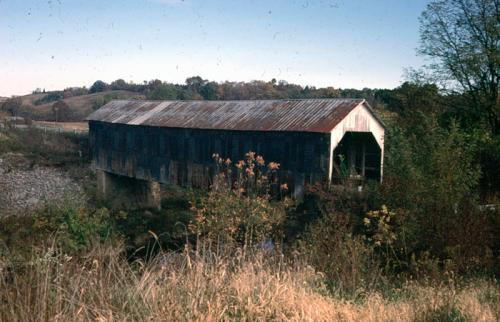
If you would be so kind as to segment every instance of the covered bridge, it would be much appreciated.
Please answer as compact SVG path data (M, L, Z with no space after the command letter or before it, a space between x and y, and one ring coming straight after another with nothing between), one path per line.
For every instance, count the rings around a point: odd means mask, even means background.
M183 186L206 187L211 179L214 153L234 161L243 159L246 152L254 151L268 160L280 163L280 176L282 181L287 183L295 194L301 194L305 184L321 181L335 181L343 174L351 177L381 180L384 148L384 126L364 99L298 99L294 100L199 101L160 101L116 100L105 105L88 117L93 162L98 172L99 188L103 193L118 176L144 180L150 192L159 183L175 184Z

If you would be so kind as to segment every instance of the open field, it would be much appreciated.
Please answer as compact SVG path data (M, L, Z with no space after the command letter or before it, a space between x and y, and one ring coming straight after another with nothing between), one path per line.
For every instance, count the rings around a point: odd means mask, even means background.
M81 121L95 109L112 99L143 99L144 95L134 92L122 90L112 90L108 91L70 97L59 99L68 106L67 118L69 118L73 121ZM43 104L36 105L35 101L42 99L51 93L48 92L46 93L39 93L20 96L22 106L20 114L24 116L28 116L35 120L53 120L54 117L52 107L55 102L54 101Z
M88 123L86 122L59 122L39 121L34 121L33 123L35 126L51 128L59 128L67 130L88 131Z

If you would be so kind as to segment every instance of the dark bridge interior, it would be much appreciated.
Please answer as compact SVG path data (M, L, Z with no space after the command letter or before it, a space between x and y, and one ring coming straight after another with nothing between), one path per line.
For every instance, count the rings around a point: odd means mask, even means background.
M370 180L380 181L381 175L381 150L375 139L371 133L359 132L347 132L334 150L334 170L332 179L334 183L339 183L343 180L347 179Z

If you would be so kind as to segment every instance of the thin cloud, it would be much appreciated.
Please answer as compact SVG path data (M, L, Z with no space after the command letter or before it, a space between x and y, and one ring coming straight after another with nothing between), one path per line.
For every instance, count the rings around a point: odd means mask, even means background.
M146 0L146 1L159 4L172 5L180 5L185 4L189 1L185 0Z

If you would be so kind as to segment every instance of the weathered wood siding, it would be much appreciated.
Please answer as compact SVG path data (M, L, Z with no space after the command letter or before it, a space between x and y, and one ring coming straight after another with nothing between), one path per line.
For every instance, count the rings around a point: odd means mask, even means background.
M355 108L331 131L330 157L330 169L329 176L331 179L333 172L334 150L347 132L352 132L371 133L381 150L380 157L380 179L382 178L383 172L384 145L385 129L383 125L373 114L365 103L359 105Z
M282 182L286 182L292 187L327 179L330 161L330 134L302 132L209 130L197 129L168 128L89 121L89 132L95 168L105 171L135 178L185 186L207 187L213 175L213 153L218 153L221 157L230 158L233 162L243 159L246 152L253 151L262 156L267 162L272 161L280 163L280 174Z

